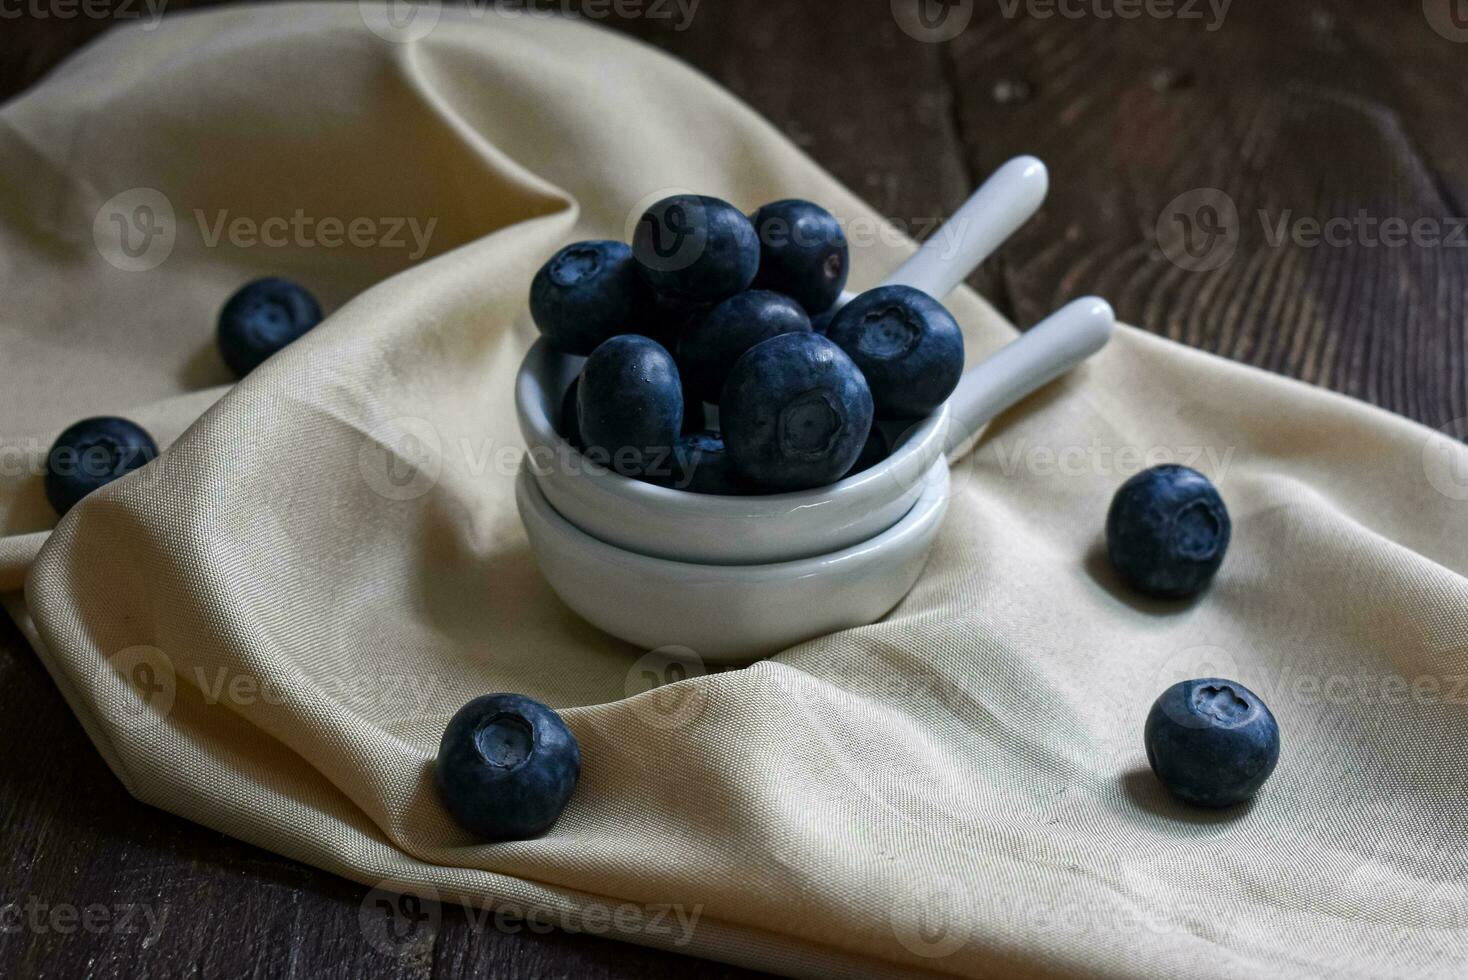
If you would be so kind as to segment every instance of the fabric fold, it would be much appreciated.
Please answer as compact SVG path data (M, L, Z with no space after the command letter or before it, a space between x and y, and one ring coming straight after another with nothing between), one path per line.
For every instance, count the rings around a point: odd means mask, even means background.
M1468 951L1468 844L1461 751L1468 734L1468 450L1454 440L1361 404L1123 328L1102 355L998 419L955 469L949 514L924 576L883 622L818 639L743 670L712 670L645 691L645 654L578 621L539 578L512 501L521 444L513 417L512 378L535 333L524 304L531 275L556 248L576 238L625 238L645 205L678 189L717 194L748 210L777 197L808 197L869 228L881 218L728 93L658 52L581 23L445 8L421 35L364 4L237 7L109 33L0 113L0 242L5 347L0 442L23 465L0 472L0 585L15 616L108 762L138 799L357 881L487 908L538 909L576 926L631 908L606 935L798 976L1446 977ZM559 823L539 840L483 845L452 824L435 797L431 764L444 723L474 695L518 690L561 709L582 745L584 776ZM1140 732L1152 700L1174 680L1213 674L1241 680L1267 700L1283 727L1284 757L1261 797L1238 813L1200 815L1170 800L1148 773ZM1187 462L1214 478L1234 515L1234 542L1219 579L1197 602L1167 605L1131 596L1107 569L1100 535L1112 492L1153 462ZM40 487L45 448L64 426L93 413L133 417L167 447L159 460L87 499L56 527ZM307 336L234 387L212 346L216 310L243 281L284 274L317 292L331 315ZM974 360L1011 339L1016 330L969 290L948 297ZM913 246L878 236L853 248L853 286L875 285ZM656 907L681 911L687 930L652 925Z

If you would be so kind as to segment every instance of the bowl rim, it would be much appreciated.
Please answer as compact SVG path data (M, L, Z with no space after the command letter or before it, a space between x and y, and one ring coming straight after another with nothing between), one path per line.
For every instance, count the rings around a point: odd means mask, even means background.
M528 461L523 461L517 479L517 500L529 506L535 515L562 538L604 560L635 564L650 571L659 570L667 575L685 577L696 574L700 581L733 582L748 580L751 576L792 579L818 574L833 564L860 561L877 552L892 549L905 539L922 534L946 513L950 495L950 474L945 460L939 459L926 471L922 493L917 502L897 523L868 539L832 552L783 562L741 565L720 565L684 562L642 554L607 543L579 528L555 510L539 486Z
M543 336L537 338L523 358L515 380L515 400L522 433L527 442L526 459L539 480L547 451L558 459L568 454L585 463L574 477L632 505L677 511L689 517L737 519L765 513L787 513L805 506L851 503L876 497L899 496L907 486L892 472L900 466L913 467L913 457L942 459L942 442L951 421L948 401L923 419L912 422L907 437L886 459L862 472L832 484L805 490L763 495L729 496L694 493L660 486L624 476L590 461L566 441L551 420L559 411L559 393L552 393L538 382L556 358L584 360L552 349ZM877 493L876 484L884 482L897 489L893 492ZM932 466L923 466L912 479L925 480Z

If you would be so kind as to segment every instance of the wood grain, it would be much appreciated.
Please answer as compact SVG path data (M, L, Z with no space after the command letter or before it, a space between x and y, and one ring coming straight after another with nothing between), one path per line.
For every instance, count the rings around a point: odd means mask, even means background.
M1382 222L1427 222L1447 235L1462 235L1467 161L1461 140L1445 139L1443 82L1462 93L1468 49L1434 34L1418 7L1352 1L1327 8L1303 4L1236 4L1217 31L1193 21L1006 18L986 8L952 45L966 157L982 172L1018 151L1035 152L1051 165L1055 190L1041 215L1003 252L1004 280L1019 320L1029 323L1066 299L1094 291L1111 299L1124 319L1173 339L1356 396L1434 426L1465 416L1465 294L1468 290L1468 234L1457 244L1387 247ZM1237 206L1239 239L1233 258L1216 270L1194 271L1171 262L1159 247L1158 222L1174 199L1202 188L1220 188ZM1336 223L1335 244L1287 232L1306 220ZM993 92L1020 82L1029 97L998 105Z
M1281 216L1439 221L1468 214L1468 146L1457 124L1468 88L1468 47L1434 33L1417 3L1233 4L1221 25L1175 18L1038 17L1044 5L973 0L968 27L946 43L919 42L898 28L886 0L836 5L818 0L703 0L689 29L650 19L603 21L692 63L746 100L849 186L899 223L946 215L981 177L1015 153L1034 152L1051 164L1054 192L1043 213L973 279L1003 311L1024 325L1078 294L1105 294L1128 321L1179 341L1367 399L1435 426L1468 416L1465 360L1468 247L1370 247L1357 234L1341 246L1269 240ZM162 927L61 932L51 928L0 929L0 971L13 976L567 977L746 977L754 974L591 937L476 927L453 910L395 949L375 949L358 922L365 889L131 801L104 766L17 631L0 624L0 733L13 751L0 779L0 905L134 906L162 917ZM1217 269L1193 272L1169 260L1158 242L1177 240L1170 201L1201 187L1225 191L1239 212L1237 251ZM0 96L12 96L109 24L105 19L29 17L0 29ZM169 12L201 4L171 0Z

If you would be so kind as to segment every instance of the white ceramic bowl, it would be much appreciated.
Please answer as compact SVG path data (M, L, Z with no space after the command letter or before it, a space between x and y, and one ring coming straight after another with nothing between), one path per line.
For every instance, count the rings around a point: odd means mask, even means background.
M1090 298L1072 303L966 374L949 402L917 424L884 462L834 485L794 493L744 497L704 495L660 487L624 477L585 458L557 435L561 398L583 359L555 353L542 341L536 343L521 366L516 386L517 412L532 471L542 493L562 516L593 536L621 548L671 560L722 565L769 563L827 554L862 542L891 527L912 509L928 483L924 478L945 453L962 448L988 419L1101 348L1112 333L1115 318L1104 300Z
M767 656L810 638L876 621L893 608L910 590L920 574L947 507L949 478L946 463L938 460L918 485L923 489L917 502L899 522L867 541L828 554L782 563L736 566L691 564L652 557L609 545L572 525L547 502L528 466L521 466L516 489L517 505L539 568L557 594L574 612L606 632L647 649L685 647L710 663L743 663Z

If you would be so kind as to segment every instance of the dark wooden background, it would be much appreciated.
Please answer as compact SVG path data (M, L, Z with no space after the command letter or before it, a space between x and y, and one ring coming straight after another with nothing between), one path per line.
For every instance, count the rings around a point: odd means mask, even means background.
M1443 0L1435 26L1420 0L1236 1L1220 25L1202 2L1201 17L1106 18L1109 0L1071 0L1084 17L1044 16L1045 0L948 0L950 18L972 17L959 35L941 43L916 40L899 27L888 0L702 0L687 30L657 18L604 20L694 64L763 112L828 169L893 219L911 221L947 214L994 166L1023 151L1049 162L1054 190L1042 214L973 280L998 307L1023 325L1082 293L1105 294L1128 321L1185 343L1354 395L1438 428L1468 416L1465 356L1468 244L1387 248L1366 237L1345 244L1272 243L1259 217L1434 219L1448 232L1467 211L1468 4ZM106 770L19 633L0 623L0 742L9 750L0 774L0 909L11 903L146 905L167 916L156 938L118 929L69 935L0 923L0 974L28 976L493 977L734 977L752 974L591 937L478 930L453 911L409 948L385 955L370 944L357 924L364 888L232 840L132 801ZM110 24L56 0L31 0L32 14L0 22L0 97L14 95ZM1238 208L1238 246L1232 260L1212 271L1191 271L1168 260L1159 244L1178 245L1170 202L1201 187L1223 190ZM139 0L103 3L138 13ZM169 11L200 4L168 0Z

